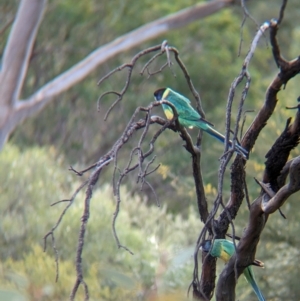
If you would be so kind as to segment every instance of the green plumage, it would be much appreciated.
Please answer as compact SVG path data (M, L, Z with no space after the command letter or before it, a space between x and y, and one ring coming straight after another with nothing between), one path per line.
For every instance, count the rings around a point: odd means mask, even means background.
M178 120L181 125L185 127L196 127L203 130L211 135L223 143L225 142L225 137L214 129L212 124L201 117L197 111L192 107L189 99L178 93L169 88L162 88L154 92L154 96L157 101L166 100L173 104L178 114ZM170 121L173 117L173 111L171 107L163 103L162 106L166 116ZM235 146L235 151L240 154L247 159L248 157L248 152L244 148L237 144ZM229 144L232 148L232 141L229 141Z
M228 262L231 257L235 252L235 248L233 243L231 241L224 239L215 239L213 245L211 240L207 240L202 244L201 248L204 252L208 252L214 257L220 258L221 259L226 263ZM243 273L245 277L248 282L252 287L254 291L257 296L259 301L265 301L265 299L260 290L255 280L252 268L252 266L249 266L245 268ZM265 265L263 263L257 260L256 259L252 264L262 267Z

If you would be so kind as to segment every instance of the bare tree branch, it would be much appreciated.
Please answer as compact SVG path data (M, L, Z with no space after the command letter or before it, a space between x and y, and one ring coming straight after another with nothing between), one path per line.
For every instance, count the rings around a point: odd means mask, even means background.
M141 72L143 74L144 70L159 56L164 53L166 53L168 66L171 67L170 52L174 53L175 59L182 71L187 81L187 83L194 96L197 103L197 108L201 116L205 117L204 111L203 111L200 97L193 84L187 69L182 61L176 48L168 46L167 41L164 41L162 45L155 46L142 51L136 55L135 55L130 64L125 64L115 69L102 78L99 83L111 76L116 72L120 71L127 67L129 68L126 83L124 87L120 93L116 93L113 91L106 92L101 95L99 99L101 99L109 93L117 94L118 97L109 109L108 112L120 101L127 90L132 75L132 71L138 59L147 54L152 52L161 51L156 54L146 63ZM194 146L190 137L184 128L180 127L178 129L182 138L186 143L186 149L192 154L192 163L198 207L199 213L202 221L206 221L208 216L208 212L200 166L200 153L198 147L201 142L201 136L198 136L197 147ZM175 109L171 103L167 104L175 110Z
M233 149L229 151L228 147L231 119L232 106L237 86L242 83L243 79L246 79L238 109L234 131L233 140L233 145L238 137L239 124L242 114L243 105L250 87L251 78L248 69L249 64L253 56L259 40L269 25L268 21L261 26L253 40L249 51L244 61L240 74L234 80L230 88L227 102L226 115L226 123L225 146L224 154L221 159L219 170L218 183L218 195L214 203L214 207L211 211L206 221L205 226L208 230L211 238L224 238L230 223L232 226L233 236L235 236L234 226L232 222L237 213L244 196L243 189L245 181L245 175L244 166L246 162L238 155L233 164L231 173L232 189L231 199L226 206L223 203L223 184L225 172L228 164L233 154ZM198 239L195 254L193 289L198 291L194 293L202 300L210 299L213 294L215 286L215 281L216 261L212 259L210 255L205 254L205 259L202 260L202 272L200 282L198 279L198 258L196 255L202 242L206 238L202 230ZM218 219L214 220L216 214L220 205L224 208ZM242 143L247 151L251 148ZM236 200L233 204L232 199Z
M248 225L242 236L235 255L231 259L221 274L218 283L216 296L217 300L235 300L235 293L236 279L243 271L253 261L260 235L267 221L269 213L272 213L280 207L291 194L300 189L299 176L299 170L300 159L295 160L290 165L290 183L284 186L272 197L272 194L264 192L253 202L250 208L250 215ZM270 85L267 92L265 102L255 119L244 136L242 145L248 149L252 147L261 130L266 124L267 121L272 114L276 105L277 101L276 97L279 90L283 86L300 71L300 67L299 58L293 60L288 62L281 58L278 44L276 39L276 35L278 28L278 23L273 19L270 23L270 39L273 51L274 59L280 68L280 72ZM286 128L279 139L275 143L267 156L269 157L276 156L276 143L281 145L281 151L286 151L287 155L283 155L284 160L279 162L280 166L276 170L274 175L267 169L271 164L266 165L265 179L275 178L279 178L281 170L285 166L288 155L292 148L296 146L299 142L299 117L297 113L296 122L291 126ZM232 196L230 202L227 206L233 205ZM225 217L223 212L223 222ZM281 11L282 16L284 7ZM235 199L234 205L237 206ZM288 120L287 126L290 124Z
M83 285L85 293L85 300L89 299L88 287L84 280L82 265L82 255L84 243L86 228L87 224L90 214L90 203L92 196L94 187L98 181L100 173L101 173L102 169L112 161L112 158L106 157L98 162L97 166L90 176L87 186L86 192L86 196L84 204L84 211L81 220L81 224L78 241L76 259L76 271L77 277L74 286L70 295L70 300L74 300L78 289L81 283Z
M222 273L219 280L217 290L217 300L234 300L234 293L236 282L236 278L243 272L244 268L253 262L257 246L259 239L269 215L279 209L284 203L290 195L300 190L300 156L288 163L290 175L290 182L282 187L277 193L273 191L270 184L259 182L263 190L260 196L251 204L249 221L248 225L241 238L240 242L237 247L236 255L232 258ZM299 142L300 135L299 112L297 112L297 116L294 124L285 129L281 135L274 144L271 149L269 154L274 160L277 156L277 152L281 149L283 153L283 158L287 159L289 157L284 155L284 151L288 148L290 152ZM284 161L279 160L278 164L280 167L274 169L271 163L275 160L266 161L266 168L264 180L271 179L269 180L277 179L283 166L286 166ZM225 295L224 292L225 286L227 290ZM270 173L272 169L273 174Z
M87 185L88 181L86 181L83 183L78 187L73 195L70 200L65 200L57 202L51 205L52 206L62 202L68 202L68 204L62 212L59 217L56 223L52 228L44 237L44 252L46 251L47 245L47 240L49 236L51 237L52 241L52 248L54 252L55 256L56 270L56 282L58 281L59 275L59 264L58 259L59 261L58 255L58 251L55 244L55 237L54 233L57 228L60 224L64 216L73 203L78 193L82 190L85 185Z
M185 26L196 20L203 18L219 11L224 8L234 4L235 0L216 0L205 3L200 3L176 13L149 23L134 30L95 50L84 59L46 84L26 99L20 100L19 95L22 88L24 78L26 74L29 57L42 14L45 1L31 0L23 0L19 8L19 12L16 17L11 36L7 49L3 58L3 67L6 71L9 65L9 74L3 69L1 79L5 78L5 83L1 83L0 90L0 99L2 103L0 113L0 149L2 148L7 139L9 134L14 130L16 126L39 111L55 97L68 89L83 79L100 65L118 54L134 47L148 40L159 36L171 30ZM25 28L30 33L20 35L20 41L16 39ZM16 51L19 49L24 52L23 55ZM30 26L25 26L24 22L28 22ZM27 48L23 48L26 41ZM15 66L14 61L19 63ZM23 30L19 31L21 26Z
M268 198L263 198L262 203L262 211L268 214L274 213L277 210L282 206L289 196L300 190L300 157L296 157L298 158L295 158L290 166L289 174L290 178L290 182L282 187L271 199L267 197Z
M245 149L250 150L253 146L260 132L267 123L274 110L277 103L277 94L285 83L300 72L300 59L298 58L286 63L283 68L281 68L280 72L272 82L267 91L264 104L260 110L244 136L241 144ZM245 162L242 161L237 157L232 167L232 181L236 179L232 186L232 192L230 200L226 207L230 210L234 209L231 214L232 218L234 218L241 203L243 197L243 193L241 189L238 189L240 181L240 173L243 171ZM277 28L277 24L274 20L268 24L270 24L270 39L272 48L277 48L279 49L276 38ZM219 217L219 221L223 226L217 229L220 231L221 236L225 235L228 228L229 222L226 216L225 210ZM267 22L262 26L267 30ZM277 55L273 55L276 62L277 60ZM256 38L252 41L258 41ZM254 51L253 45L251 48Z
M155 157L146 162L145 159L153 154L155 141L167 128L179 132L181 137L186 143L185 148L192 154L192 162L199 213L202 220L205 221L208 215L207 204L205 197L200 165L200 153L198 147L193 145L191 138L185 129L179 124L176 109L172 103L165 101L151 103L148 107L138 107L132 116L119 139L115 143L107 154L101 157L98 162L79 172L71 168L77 175L81 176L92 168L95 168L88 180L86 194L84 210L78 242L76 261L76 265L77 277L69 299L73 301L80 285L84 285L86 301L89 297L88 287L84 280L82 265L82 254L84 243L85 231L90 212L90 202L95 184L98 182L100 173L103 167L113 162L114 166L113 183L113 189L116 200L116 206L112 223L113 233L116 241L119 248L123 248L133 254L126 246L122 245L118 237L116 229L116 221L120 208L121 200L120 187L126 175L138 169L137 181L141 181L141 188L145 182L148 186L152 187L150 183L146 180L146 176L154 171L148 171L149 166L153 164ZM184 64L181 60L176 49L167 45L167 42L163 42L163 45L156 46L145 50L135 56L130 64L125 64L117 68L104 77L100 82L111 76L116 72L128 67L130 71L128 72L125 86L120 93L114 91L104 92L100 98L110 93L118 95L117 99L109 110L113 109L118 102L122 99L128 88L132 73L136 63L139 58L151 52L159 51L159 54L166 52L168 66L171 67L170 52L174 53L176 61L179 65L186 78L187 82L197 101L201 109L200 97L193 85L188 72ZM137 146L131 151L127 165L122 171L118 166L118 154L121 149L135 132L142 128L144 129L139 139ZM173 111L173 119L168 121L156 116L151 116L152 109L164 103L171 107ZM146 151L142 151L142 146L149 131L150 125L154 123L163 125L152 137L149 143L149 149ZM136 117L139 112L146 112L145 118L135 122ZM155 54L146 65L146 69L159 56ZM138 163L132 163L134 154L138 154ZM46 235L53 235L53 230ZM205 114L202 110L201 114Z

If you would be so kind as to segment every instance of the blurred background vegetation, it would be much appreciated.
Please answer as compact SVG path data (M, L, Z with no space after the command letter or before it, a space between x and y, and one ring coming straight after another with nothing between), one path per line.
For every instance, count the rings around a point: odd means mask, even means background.
M74 260L84 196L80 194L56 231L56 246L59 252L59 281L55 284L55 262L50 243L43 253L43 237L55 223L64 207L63 203L50 208L51 203L69 198L80 183L78 178L67 170L69 165L80 168L93 163L110 148L121 133L137 106L149 104L153 98L153 91L159 87L170 86L191 98L183 76L175 66L176 79L169 70L149 79L138 75L147 58L137 64L132 83L121 104L111 112L107 121L102 118L114 99L106 97L100 105L100 113L96 109L98 96L108 90L122 90L127 72L117 74L99 87L95 84L105 74L119 65L129 61L138 51L166 40L178 49L201 96L206 116L221 133L225 130L224 113L230 84L237 75L257 26L248 18L243 29L243 41L240 54L242 11L237 7L233 7L142 45L108 61L82 82L57 98L38 115L28 120L16 130L0 155L1 178L0 211L0 300L67 300L75 279ZM111 222L115 204L111 186L111 171L107 170L103 175L93 198L86 242L83 256L86 281L89 286L91 300L150 300L157 289L162 300L183 300L192 277L193 266L191 256L195 242L202 226L197 215L193 180L190 168L190 157L181 146L182 142L175 133L168 131L157 141L155 162L162 166L148 178L159 198L162 207L156 207L156 200L151 190L140 191L135 175L129 176L123 187L123 201L116 227L122 243L134 252L133 256L123 250L118 250L112 235ZM36 41L23 94L25 98L45 83L83 58L94 49L141 25L193 4L195 1L127 1L121 0L101 1L91 0L78 2L51 0L49 4ZM296 195L282 208L288 220L283 220L278 212L270 216L257 251L257 257L265 262L266 268L262 270L255 269L256 277L267 300L299 300L300 295L298 262L300 258L299 218L300 206ZM255 198L260 190L252 178L260 179L264 168L265 154L284 127L286 119L294 113L284 108L295 104L298 96L297 77L281 92L276 111L262 132L247 164L248 187L251 201ZM266 36L262 39L250 66L252 81L245 109L257 111L264 99L264 92L277 71ZM291 59L299 55L300 39L299 0L290 0L279 33L280 48L286 58ZM221 145L205 135L202 147L202 168L208 200L212 203L216 195L218 159L223 149ZM265 1L251 0L247 5L258 24L277 16L281 1ZM19 1L0 0L0 26L13 17ZM257 300L245 280L240 278L237 294L239 300ZM248 209L244 203L235 222L237 234L241 234L246 224ZM120 154L119 163L122 167L128 160L129 151L135 142L134 138ZM3 50L9 31L7 30L1 35L0 46ZM230 188L229 180L225 182L224 197L229 197ZM256 113L247 113L247 127ZM159 68L163 61L158 61L152 68ZM156 114L163 115L158 107ZM82 290L77 299L82 300ZM190 133L195 137L197 130ZM299 155L299 149L292 154Z

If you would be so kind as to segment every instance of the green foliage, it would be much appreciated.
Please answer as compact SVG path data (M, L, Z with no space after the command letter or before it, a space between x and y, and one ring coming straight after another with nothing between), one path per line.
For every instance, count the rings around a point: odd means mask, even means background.
M49 211L49 221L44 221L45 210L48 210L50 204L61 199L67 190L68 192L71 187L70 178L66 171L57 169L57 165L61 160L58 155L54 161L55 152L49 148L49 153L52 153L52 159L43 149L35 148L21 152L20 150L13 146L7 145L1 153L0 157L1 173L0 171L1 191L1 197L0 208L2 216L1 221L0 241L1 245L0 256L4 259L11 256L20 259L23 253L30 249L30 245L23 243L27 240L37 239L42 243L43 236L53 223L58 211L56 210Z
M66 204L62 203L49 208L49 204L57 201L64 195L67 199L79 184L74 175L66 178L66 170L59 167L59 161L55 151L35 148L22 152L14 146L7 144L0 156L1 168L0 178L3 184L0 198L1 210L0 226L1 230L1 257L0 289L24 296L24 300L58 300L67 299L75 279L75 268L74 263L81 217L83 210L84 192L80 193L64 217L62 222L55 232L56 242L55 244L59 254L59 281L55 284L55 261L50 238L45 253L42 248L42 238L52 228ZM167 293L180 289L185 290L189 283L192 264L191 257L193 250L188 247L194 243L197 233L188 230L200 228L200 222L194 211L190 207L188 220L167 213L165 204L161 207L148 206L146 200L133 196L123 187L121 192L122 196L121 210L117 222L117 232L122 244L131 249L135 255L131 255L123 249L118 250L112 234L111 223L115 205L110 185L104 185L95 191L91 204L91 212L88 224L83 255L83 265L85 277L91 296L97 300L132 300L150 290L155 281L159 282L159 292ZM79 299L84 292L80 290ZM10 202L14 197L14 203Z

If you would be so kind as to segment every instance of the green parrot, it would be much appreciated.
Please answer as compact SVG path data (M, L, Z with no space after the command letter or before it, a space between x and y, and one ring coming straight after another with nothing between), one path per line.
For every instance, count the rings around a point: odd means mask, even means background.
M201 117L197 111L192 107L189 99L178 93L169 88L162 88L154 91L154 96L156 101L166 100L173 104L178 114L178 119L180 124L185 127L197 127L205 131L217 139L224 143L225 137L214 129L212 124ZM165 104L162 104L163 109L167 119L171 120L173 117L173 111L171 107ZM244 148L237 144L235 146L235 151L240 154L246 159L248 159L248 152ZM232 141L229 141L229 145L232 146Z
M200 248L200 250L204 251L205 252L209 252L213 257L217 257L221 259L226 263L228 262L231 257L235 252L235 248L233 242L226 239L215 239L213 245L211 240L205 240L202 244ZM249 265L248 267L244 269L244 275L246 279L251 285L254 291L257 296L259 301L265 301L265 299L260 290L255 280L251 265L250 267ZM264 263L256 259L255 259L253 263L252 264L260 267L264 267Z

